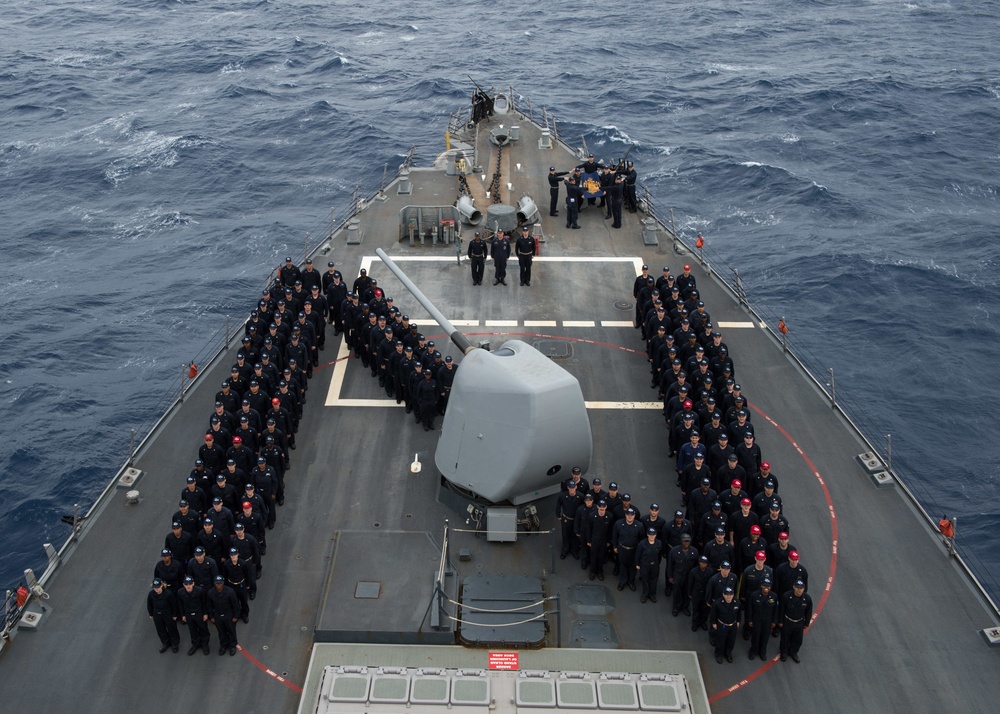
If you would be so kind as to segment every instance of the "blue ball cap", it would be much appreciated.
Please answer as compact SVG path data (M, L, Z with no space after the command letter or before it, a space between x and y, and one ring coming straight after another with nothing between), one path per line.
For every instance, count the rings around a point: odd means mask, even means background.
M152 587L155 588L159 588L163 586L163 582L161 579L157 578L152 581Z
M649 527L647 530L647 535L655 535L657 534L657 530L653 527Z
M731 564L727 561L723 561L720 565L720 569L729 569L731 568Z
M224 583L224 579L222 575L219 575L215 576L214 581L216 584L220 584Z

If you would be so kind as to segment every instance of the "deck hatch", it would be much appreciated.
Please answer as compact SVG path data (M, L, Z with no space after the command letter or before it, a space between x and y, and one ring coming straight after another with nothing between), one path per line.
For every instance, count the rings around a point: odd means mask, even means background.
M381 593L381 582L377 581L358 581L356 585L354 597L357 599L378 599Z
M330 684L327 697L330 702L363 702L367 700L371 681L371 675L366 668L351 668L341 667L334 670L330 677Z
M572 672L562 672L557 683L557 700L559 708L597 709L597 697L595 684L586 673Z
M681 711L683 698L678 688L680 680L669 675L652 674L654 675L642 675L637 685L640 705L643 710L656 711Z

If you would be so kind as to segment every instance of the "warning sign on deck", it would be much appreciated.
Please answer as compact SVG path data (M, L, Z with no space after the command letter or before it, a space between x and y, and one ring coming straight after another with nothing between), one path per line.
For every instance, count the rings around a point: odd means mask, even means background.
M488 669L493 670L519 670L518 659L518 652L494 652L492 651L488 653Z

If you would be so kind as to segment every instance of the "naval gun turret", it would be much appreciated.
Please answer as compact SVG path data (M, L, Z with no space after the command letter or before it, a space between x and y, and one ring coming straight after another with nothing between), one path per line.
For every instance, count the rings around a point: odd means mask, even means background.
M510 339L494 351L475 346L448 321L380 248L376 253L448 335L464 356L454 380L434 460L443 477L453 486L493 504L508 502L517 505L552 494L575 465L587 472L592 456L592 434L579 380L528 343Z

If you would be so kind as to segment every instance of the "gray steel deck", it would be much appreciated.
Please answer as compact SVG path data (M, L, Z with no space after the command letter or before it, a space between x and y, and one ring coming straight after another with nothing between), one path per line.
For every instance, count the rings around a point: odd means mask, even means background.
M157 655L157 639L144 611L145 593L184 478L193 461L214 391L230 365L226 360L210 369L140 455L142 503L128 507L121 492L110 498L49 586L51 608L37 632L21 632L0 658L0 686L6 706L51 711L294 711L306 678L316 620L336 533L387 530L427 533L437 541L445 517L461 527L460 518L436 501L435 439L395 405L325 404L331 383L342 384L331 399L382 400L385 395L355 360L323 365L314 378L287 485L287 499L273 531L249 625L238 626L243 653L236 657ZM637 595L608 585L615 608L608 617L623 648L692 650L701 653L706 690L717 712L947 710L993 711L1000 694L1000 651L986 648L977 631L996 623L930 531L896 489L875 489L852 457L866 449L765 330L752 328L722 328L750 403L765 459L772 463L819 614L803 645L802 664L749 661L739 639L736 664L716 666L704 634L691 632L686 618L672 619L666 600L640 606ZM456 196L455 180L440 171L414 171L414 195L374 203L361 215L365 241L350 247L338 235L332 257L350 280L378 246L401 258L409 275L452 320L477 320L478 326L462 328L469 335L491 335L495 346L514 333L529 341L536 335L571 341L572 355L564 365L579 378L588 402L646 402L653 399L637 330L600 324L632 319L613 304L629 295L637 261L676 269L684 261L667 245L643 250L637 216L626 214L625 228L613 231L596 209L583 212L580 231L564 230L563 217L548 218L545 174L549 163L565 170L577 162L566 151L537 152L535 127L523 120L520 140L508 153L515 196L529 190L542 211L546 240L530 287L472 286L467 265L454 263L454 246L412 248L397 242L397 212L405 204L450 204ZM680 500L664 444L665 428L658 410L603 405L590 411L595 446L593 475L617 480L643 510L655 499L666 513ZM525 536L516 545L490 544L470 533L456 533L452 547L472 550L472 562L453 561L460 576L492 572L541 576L554 595L586 581L574 560L560 561L552 573L550 547L558 547L558 534ZM700 289L716 323L751 320L723 288L696 266ZM375 260L371 271L412 316L422 316L414 301ZM430 598L430 576L423 561L414 569L412 591L384 593L384 598ZM416 317L444 352L459 355L437 328ZM330 331L323 361L334 361L340 343ZM418 476L408 470L415 453L425 466ZM515 320L516 327L489 327L486 320ZM565 326L564 321L598 321L594 327ZM562 630L565 645L573 615L567 611ZM525 326L525 321L553 321L556 327Z

